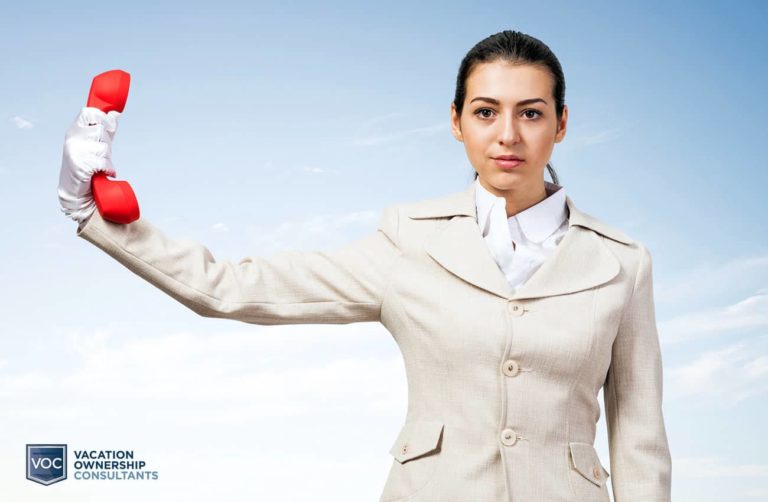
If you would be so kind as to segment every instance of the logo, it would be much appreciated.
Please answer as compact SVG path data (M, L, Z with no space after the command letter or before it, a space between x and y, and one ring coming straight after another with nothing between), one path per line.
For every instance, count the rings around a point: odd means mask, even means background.
M27 462L26 475L27 479L45 485L49 485L67 479L67 444L26 444L26 457Z

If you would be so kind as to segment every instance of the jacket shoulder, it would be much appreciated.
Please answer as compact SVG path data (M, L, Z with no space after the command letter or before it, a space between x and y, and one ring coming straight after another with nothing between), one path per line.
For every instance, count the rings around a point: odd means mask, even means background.
M619 243L632 246L633 245L641 245L641 243L623 231L611 225L601 221L598 221L595 226L594 230L601 234L601 235Z
M396 247L400 248L400 211L399 204L387 205L381 210L380 217L378 222L377 229L383 233Z
M626 245L639 244L636 240L620 229L590 214L577 209L571 204L569 217L571 221L571 225L576 225L588 228L593 231L613 241Z

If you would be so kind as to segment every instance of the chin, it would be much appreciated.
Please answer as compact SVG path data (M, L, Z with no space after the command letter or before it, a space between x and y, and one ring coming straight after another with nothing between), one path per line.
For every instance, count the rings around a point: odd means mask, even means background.
M489 180L502 184L518 184L525 181L527 177L524 173L517 171L509 171L497 170L491 174Z
M500 191L510 191L527 187L531 185L529 177L522 173L514 172L507 172L503 171L494 173L489 178L485 178L488 182L490 184Z

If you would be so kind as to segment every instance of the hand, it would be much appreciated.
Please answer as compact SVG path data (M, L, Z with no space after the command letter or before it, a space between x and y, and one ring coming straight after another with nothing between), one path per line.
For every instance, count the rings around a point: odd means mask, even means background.
M115 178L116 173L111 160L111 146L117 128L120 112L112 111L106 113L95 107L84 107L66 133L65 137L58 191L60 206L65 215L80 223L88 219L96 208L91 189L91 178L94 173L102 171Z

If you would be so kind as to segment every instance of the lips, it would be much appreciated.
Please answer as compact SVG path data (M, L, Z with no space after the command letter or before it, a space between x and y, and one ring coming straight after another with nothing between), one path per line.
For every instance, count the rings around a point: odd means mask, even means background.
M524 160L516 156L512 155L504 155L506 156L495 157L494 162L498 168L509 171L510 170L515 170L524 163Z

